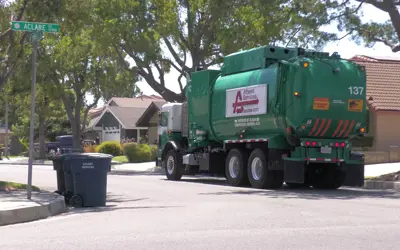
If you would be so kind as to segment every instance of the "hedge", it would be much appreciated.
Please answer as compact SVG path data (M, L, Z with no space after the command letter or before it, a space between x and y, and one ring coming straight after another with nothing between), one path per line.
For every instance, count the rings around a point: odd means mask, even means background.
M104 142L96 147L96 151L100 153L109 154L115 157L115 156L119 156L122 155L123 151L123 150L120 143L117 141L108 141Z
M136 163L149 162L155 160L155 155L157 151L157 147L154 145L151 146L147 144L127 143L126 143L123 148L124 154L127 158L130 163Z

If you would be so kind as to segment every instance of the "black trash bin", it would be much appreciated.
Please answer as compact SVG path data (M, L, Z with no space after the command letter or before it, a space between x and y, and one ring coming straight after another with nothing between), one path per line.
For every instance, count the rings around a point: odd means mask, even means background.
M68 154L62 155L63 161L62 160L65 183L65 194L69 204L76 207L84 206L86 207L105 206L106 202L107 186L107 174L110 170L112 155L93 153L70 153Z

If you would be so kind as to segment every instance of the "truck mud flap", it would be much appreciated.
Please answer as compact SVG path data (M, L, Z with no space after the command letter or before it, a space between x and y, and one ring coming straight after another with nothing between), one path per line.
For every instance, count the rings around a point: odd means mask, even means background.
M364 185L364 164L344 164L343 168L346 173L346 176L343 186L356 187L360 187Z
M305 161L296 161L284 160L284 180L285 182L296 183L304 183L305 179L305 174L306 166Z

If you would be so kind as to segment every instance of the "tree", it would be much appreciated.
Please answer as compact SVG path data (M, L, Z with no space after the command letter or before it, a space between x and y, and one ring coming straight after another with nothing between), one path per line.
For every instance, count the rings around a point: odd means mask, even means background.
M28 5L29 0L17 1L14 2L6 0L0 0L0 91L4 86L15 71L20 59L23 57L24 49L24 44L27 37L27 33L20 33L11 30L10 25L10 20L20 21L23 17Z
M27 141L29 136L30 116L30 105L31 99L30 95L31 89L31 79L32 71L30 57L25 54L25 58L21 59L21 63L17 67L15 75L9 79L3 90L2 96L7 96L10 108L9 116L9 127L12 128L13 134L22 140ZM45 139L54 139L54 134L59 134L68 129L68 124L65 124L68 119L62 105L62 102L54 96L49 93L49 81L44 78L41 69L40 67L37 74L37 90L35 116L35 130L34 138L39 138L39 154L40 158L45 158Z
M345 31L347 32L345 36L349 36L359 44L363 43L368 47L372 47L375 43L379 42L389 46L394 53L399 52L400 50L400 0L356 0L357 4L355 5L348 1L343 1L348 10L353 9L353 10L343 14L338 20L339 21L338 26L339 31ZM383 23L373 22L363 23L361 19L363 15L360 8L364 5L369 5L387 13L390 19Z
M98 101L102 98L108 98L116 93L125 93L130 92L134 93L137 89L135 88L136 76L132 71L128 71L122 66L118 64L119 60L117 53L113 49L104 39L101 32L96 32L97 21L95 17L92 13L95 1L86 0L82 1L75 0L73 1L64 2L60 18L61 22L61 31L59 35L48 36L43 40L39 55L39 67L43 66L43 73L51 82L52 87L50 91L51 95L58 97L62 101L71 125L74 141L74 148L80 148L81 133L86 127L89 110L97 105ZM94 99L91 103L87 100L88 94L92 95Z
M224 55L243 49L269 44L288 46L302 46L308 48L322 48L325 42L337 39L337 35L321 31L318 28L329 23L337 14L336 8L343 7L335 1L305 0L274 0L266 2L261 0L183 0L165 1L161 0L137 1L102 0L95 12L103 22L97 28L102 30L107 36L109 41L114 44L122 60L127 56L136 63L131 69L143 79L158 93L169 101L181 101L185 99L185 87L181 80L188 73L195 71L197 67L208 68L221 62ZM182 93L175 93L165 87L165 76L172 68L181 74L177 79Z

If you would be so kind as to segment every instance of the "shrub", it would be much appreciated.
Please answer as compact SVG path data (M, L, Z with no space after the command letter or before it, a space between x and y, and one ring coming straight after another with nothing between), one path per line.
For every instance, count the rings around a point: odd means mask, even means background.
M131 163L135 163L148 162L152 160L151 158L152 156L152 151L151 147L147 144L127 143L125 144L124 145L124 155L129 159L127 160Z
M29 150L29 141L21 139L19 139L19 143L21 144L21 151L25 152Z
M88 145L90 146L86 146L84 149L84 152L87 153L96 153L96 151L97 153L96 146L92 145Z
M122 155L122 148L119 142L115 141L107 141L105 142L104 142L100 145L96 147L96 151L100 153L109 154L113 156L118 156Z

